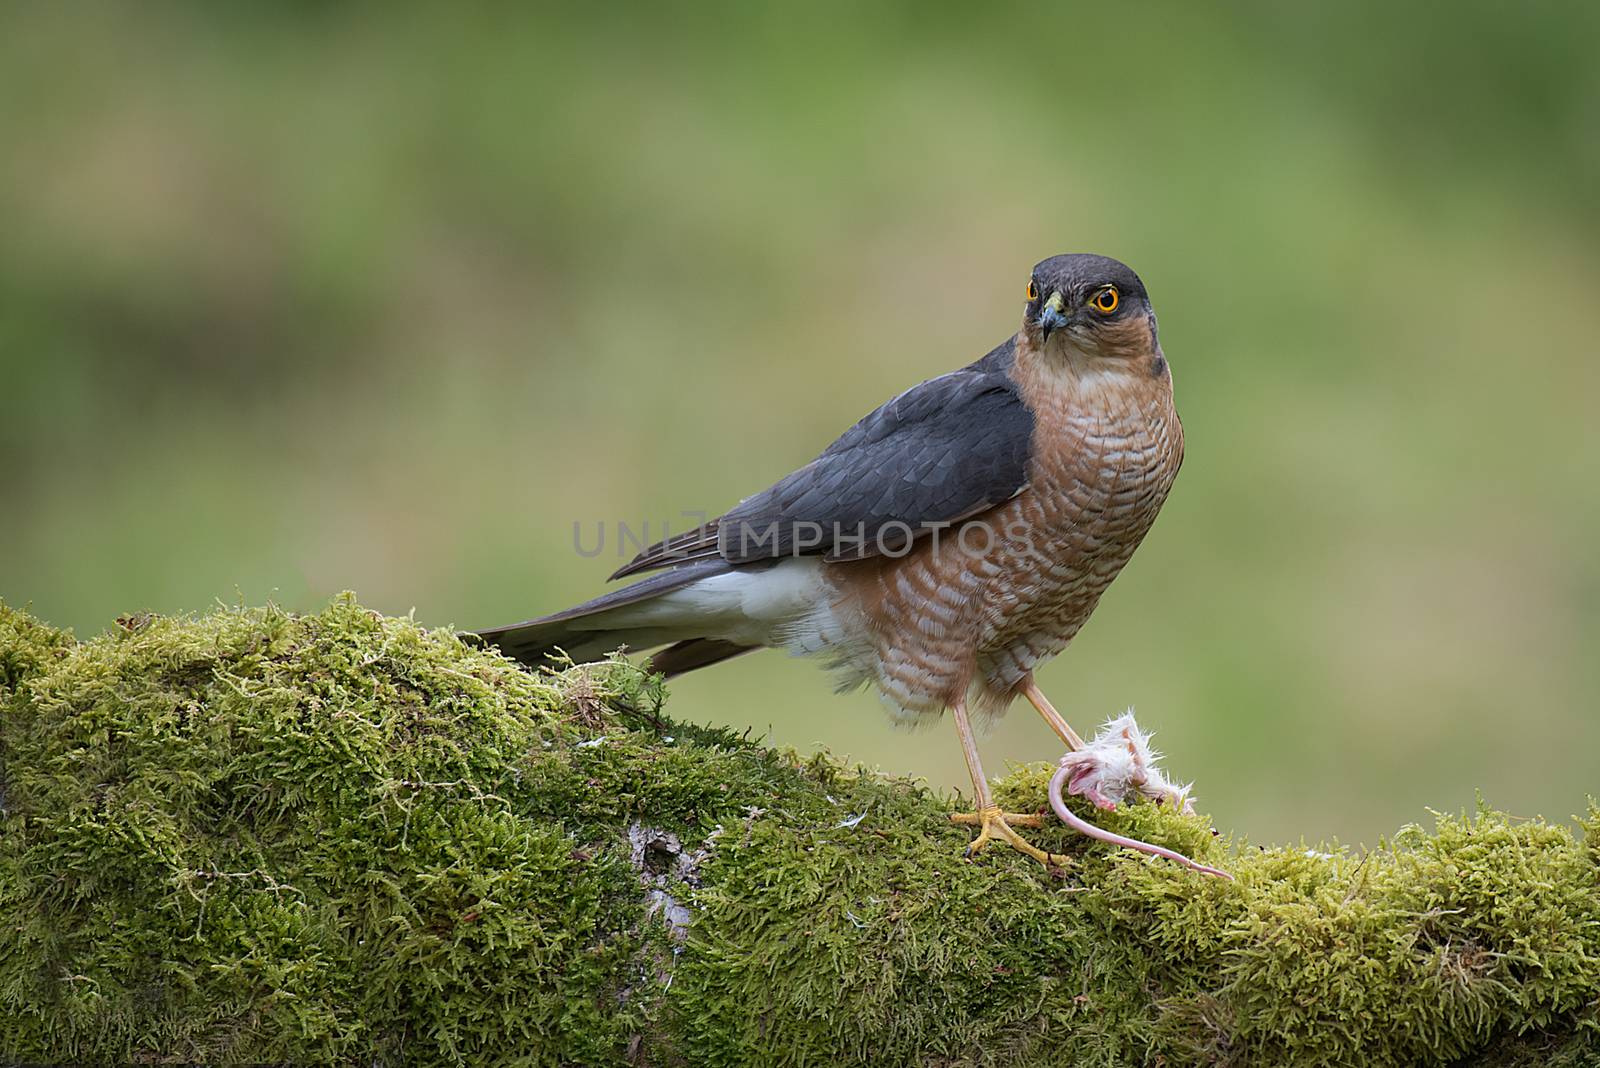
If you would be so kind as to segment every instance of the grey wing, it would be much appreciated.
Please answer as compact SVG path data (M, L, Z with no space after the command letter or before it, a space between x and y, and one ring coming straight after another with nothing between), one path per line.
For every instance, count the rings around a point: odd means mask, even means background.
M735 564L776 556L821 554L832 559L859 558L903 550L910 541L939 525L959 522L1007 500L1024 487L1034 419L1005 375L963 370L929 381L900 396L863 419L816 460L728 512L718 523L718 546L721 557Z
M959 522L1007 500L1025 487L1034 420L1008 375L980 364L924 382L867 415L809 464L729 511L714 523L649 548L615 576L717 556L734 565L789 555L820 555L837 561L902 551L910 541L942 525Z

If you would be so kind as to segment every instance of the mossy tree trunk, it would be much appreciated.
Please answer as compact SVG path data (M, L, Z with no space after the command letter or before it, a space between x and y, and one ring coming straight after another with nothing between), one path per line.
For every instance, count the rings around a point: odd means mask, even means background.
M961 861L965 831L947 824L949 802L923 789L662 718L659 686L624 662L541 676L404 619L384 619L343 597L313 617L256 608L191 619L138 618L83 644L19 611L0 607L0 1060L759 1065L1588 1065L1600 1062L1600 815L1591 808L1581 840L1564 827L1483 811L1407 830L1368 854L1232 847L1199 819L1144 805L1096 820L1231 869L1232 884L1051 830L1048 847L1073 854L1071 867L1048 872L1007 851ZM1008 808L1041 808L1047 768L1026 768L999 786Z

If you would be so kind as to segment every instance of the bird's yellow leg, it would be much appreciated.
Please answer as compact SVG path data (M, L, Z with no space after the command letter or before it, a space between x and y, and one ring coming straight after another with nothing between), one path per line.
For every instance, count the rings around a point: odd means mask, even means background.
M1002 841L1047 866L1067 864L1066 856L1046 853L1029 843L1014 830L1012 825L1039 827L1043 818L1037 814L1003 813L995 804L980 762L975 739L963 701L950 707L955 722L974 789L977 812L952 814L950 818L953 823L980 826L979 834L968 845L965 855L971 858L993 841Z
M1064 743L1073 751L1081 750L1086 746L1081 738L1058 712L1042 692L1031 674L1029 673L1021 689L1022 694Z

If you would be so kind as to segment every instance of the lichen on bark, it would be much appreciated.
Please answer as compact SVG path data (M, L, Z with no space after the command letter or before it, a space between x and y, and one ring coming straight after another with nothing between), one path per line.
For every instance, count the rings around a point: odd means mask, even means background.
M445 632L368 612L346 595L312 616L256 607L189 618L135 617L84 643L0 604L0 1060L738 1065L1588 1065L1600 1062L1600 812L1591 805L1578 837L1565 825L1514 819L1486 808L1411 827L1368 852L1248 847L1214 836L1205 820L1142 804L1096 820L1232 870L1233 884L1048 829L1040 840L1073 862L1051 873L1008 851L961 860L967 830L947 824L951 801L925 788L666 718L660 684L624 661L535 674ZM1008 809L1040 809L1049 767L1020 768L998 786Z

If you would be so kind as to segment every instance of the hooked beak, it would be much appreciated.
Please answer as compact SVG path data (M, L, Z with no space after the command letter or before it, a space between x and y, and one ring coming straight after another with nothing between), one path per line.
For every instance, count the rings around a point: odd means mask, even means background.
M1068 325L1068 319L1063 310L1064 304L1064 297L1058 289L1053 293L1040 309L1037 320L1038 325L1045 340L1056 330Z

